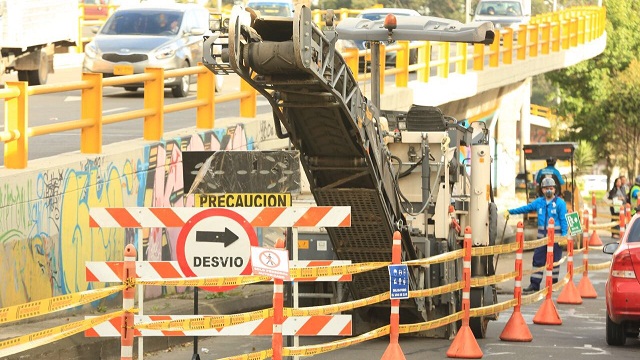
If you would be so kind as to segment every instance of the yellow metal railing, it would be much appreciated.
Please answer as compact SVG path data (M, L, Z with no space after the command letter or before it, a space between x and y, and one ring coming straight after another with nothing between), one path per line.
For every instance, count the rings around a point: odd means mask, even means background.
M101 74L84 74L81 81L58 85L27 86L26 82L8 82L5 88L0 90L0 98L5 100L5 129L0 132L0 141L5 143L4 163L6 168L18 169L27 167L28 141L30 137L76 129L81 129L81 153L100 153L102 146L102 129L103 125L135 119L144 118L143 139L148 140L160 140L163 135L163 114L191 108L196 108L196 127L204 129L214 128L215 103L240 100L240 117L256 117L256 91L243 81L239 92L216 96L214 92L214 75L203 66L189 68L165 71L161 69L149 68L144 73L103 79ZM555 14L535 16L530 25L522 25L518 30L508 29L502 30L494 43L487 46L479 44L469 47L465 44L455 44L436 42L409 43L403 42L381 47L381 80L390 75L395 75L395 86L407 87L410 72L416 72L418 81L428 82L433 69L437 77L448 78L451 73L464 74L469 70L467 64L471 62L473 71L483 71L487 61L489 69L511 64L515 60L522 60L568 49L597 39L605 32L605 9L597 7L582 7ZM28 102L31 95L81 90L81 119L32 127L28 127ZM144 100L142 109L107 115L102 115L102 90L104 86L119 85L144 82ZM196 99L164 106L163 78L197 74L198 79ZM371 73L360 73L359 64L361 58L370 59L370 50L344 49L343 55L348 65L359 81L370 81ZM384 65L385 53L396 51L396 66L387 70ZM409 64L409 55L412 48L418 51L418 60L416 64ZM380 90L383 94L385 81L381 81Z

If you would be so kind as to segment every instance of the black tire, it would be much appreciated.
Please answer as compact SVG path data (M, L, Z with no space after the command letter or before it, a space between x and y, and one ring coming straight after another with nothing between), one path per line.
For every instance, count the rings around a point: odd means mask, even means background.
M21 81L28 81L28 71L24 70L19 70L17 71L18 75L18 80Z
M626 341L626 335L624 327L624 324L617 324L613 322L607 313L606 324L606 341L608 345L615 346L623 346Z
M190 77L191 76L187 75L180 78L180 84L171 88L172 94L174 98L180 98L185 97L187 96L189 92L190 82ZM185 63L184 65L183 63L183 68L189 67L189 63Z
M486 337L487 327L488 329L489 318L485 316L479 317L471 317L469 320L469 325L476 339L482 339ZM471 308L481 307L485 306L484 293L483 288L479 288L477 289L472 289L470 296L470 300Z
M134 92L136 92L138 89L138 87L134 87L133 86L129 87L124 87L125 91Z
M411 49L409 53L409 64L412 65L418 63L418 50L416 49Z
M29 85L45 85L48 79L49 70L48 57L45 51L40 51L39 67L35 70L31 70L27 71L28 75L28 79Z

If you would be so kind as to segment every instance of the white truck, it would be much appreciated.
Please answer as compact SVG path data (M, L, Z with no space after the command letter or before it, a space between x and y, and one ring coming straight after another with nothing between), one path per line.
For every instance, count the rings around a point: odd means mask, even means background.
M531 17L531 0L480 0L474 13L473 21L491 21L496 29L507 28L511 27L516 31L521 24L528 24Z
M53 56L55 47L64 46L75 46L78 38L79 26L79 9L77 0L0 0L0 72L5 73L17 71L19 81L28 81L29 85L40 85L46 83L49 73L53 71Z

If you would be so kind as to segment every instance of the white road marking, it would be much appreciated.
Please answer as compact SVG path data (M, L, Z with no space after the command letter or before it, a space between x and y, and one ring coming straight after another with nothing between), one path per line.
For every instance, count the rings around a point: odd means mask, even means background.
M65 102L80 101L81 101L81 96L66 96L64 99Z
M118 107L120 108L116 108L104 110L102 112L104 115L105 113L118 112L123 111L129 109L126 107Z

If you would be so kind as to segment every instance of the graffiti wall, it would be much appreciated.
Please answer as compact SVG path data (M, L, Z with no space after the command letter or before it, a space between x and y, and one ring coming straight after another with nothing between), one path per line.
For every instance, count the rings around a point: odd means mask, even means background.
M120 146L121 151L107 153L60 166L36 169L30 162L30 170L15 172L0 172L0 280L4 284L0 289L0 308L36 300L106 286L100 283L86 283L84 261L122 260L124 245L143 241L144 260L176 260L175 246L179 229L144 229L139 236L134 230L89 228L89 208L94 207L142 206L147 207L192 206L193 199L185 199L182 175L182 152L192 150L253 150L256 146L254 139L271 139L270 127L257 120L255 124L235 124L231 126L169 139L139 148ZM166 291L182 290L148 286L146 297L155 297ZM270 134L260 134L262 128Z

